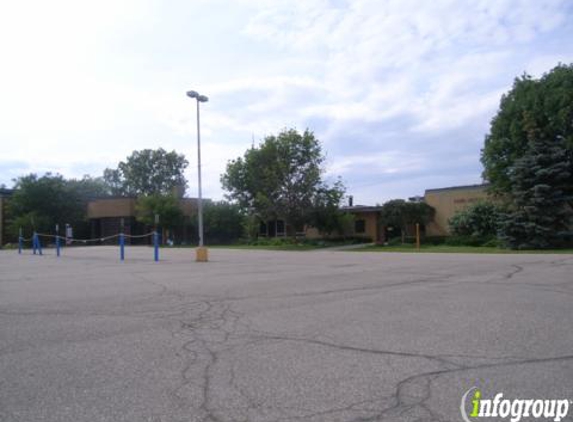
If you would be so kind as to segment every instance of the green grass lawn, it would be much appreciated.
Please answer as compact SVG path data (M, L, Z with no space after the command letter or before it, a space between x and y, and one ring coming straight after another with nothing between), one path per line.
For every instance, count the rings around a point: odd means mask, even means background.
M411 244L393 246L378 246L366 245L361 248L351 249L348 251L359 252L384 252L391 253L395 252L408 253L460 253L483 254L573 254L573 249L539 250L522 250L520 251L493 247L459 246L439 245L422 245L420 251L416 250L415 245ZM209 248L218 249L268 250L285 251L306 251L323 249L338 246L343 246L345 243L336 242L310 243L300 242L301 243L265 244L254 245L246 244L212 245L205 245ZM188 245L186 246L172 246L175 248L185 247L194 249L197 245Z
M269 250L292 251L303 251L323 249L331 247L343 246L354 244L350 242L320 241L313 242L303 241L297 243L291 242L278 242L275 244L271 243L253 244L235 243L237 244L218 244L210 245L212 244L205 245L209 248L220 249L234 249L257 250ZM196 248L196 245L188 245L182 246L176 245L175 248L181 247L192 248ZM162 246L167 248L167 246Z
M294 251L302 251L309 250L322 249L326 246L321 246L301 243L299 244L294 244L272 245L255 245L241 244L219 245L207 245L208 248L223 249L235 249L258 250L271 250Z
M539 250L513 250L494 247L455 246L441 245L422 245L419 252L416 250L415 245L405 244L406 245L390 246L368 246L364 248L356 249L353 251L362 252L411 252L418 253L463 253L486 254L569 254L573 254L573 249Z

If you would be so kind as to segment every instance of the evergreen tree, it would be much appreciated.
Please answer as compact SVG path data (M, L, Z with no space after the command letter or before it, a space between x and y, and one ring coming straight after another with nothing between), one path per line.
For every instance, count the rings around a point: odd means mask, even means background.
M490 191L507 204L508 210L500 224L500 236L512 248L544 248L561 245L570 236L573 207L573 97L573 64L566 65L560 64L537 80L526 74L516 79L512 89L502 97L499 111L492 121L490 132L486 137L481 159L484 166L484 177L490 184Z
M571 236L573 216L570 204L571 198L569 183L573 174L573 162L570 149L568 149L564 138L559 136L551 138L538 128L531 119L527 126L528 147L522 157L516 160L509 173L511 208L501 223L502 238L510 247L519 249L559 247Z

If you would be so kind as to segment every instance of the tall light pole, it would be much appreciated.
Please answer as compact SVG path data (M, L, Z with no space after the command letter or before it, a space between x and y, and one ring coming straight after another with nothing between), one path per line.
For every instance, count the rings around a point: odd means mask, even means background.
M200 129L200 102L208 102L208 97L200 94L197 92L192 90L187 92L187 96L197 100L197 141L198 173L198 225L199 247L197 250L197 261L206 261L208 260L206 247L204 249L203 228L203 217L202 194L201 165L201 152Z

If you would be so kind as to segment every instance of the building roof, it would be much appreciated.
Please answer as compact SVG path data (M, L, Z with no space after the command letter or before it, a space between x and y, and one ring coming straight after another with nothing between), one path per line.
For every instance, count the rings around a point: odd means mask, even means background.
M343 211L348 212L360 213L373 212L377 212L382 210L382 206L374 206L356 205L356 206L349 207L351 206L346 206L339 208Z
M475 190L484 189L490 186L489 182L482 184L469 185L459 186L447 187L443 188L427 189L425 191L426 195L428 193L439 192L457 190Z
M12 195L14 191L13 189L1 188L0 189L0 196L10 196Z
M136 203L137 199L134 197L108 197L89 201L87 205L87 211L88 219L110 218L121 217L130 217L136 215ZM180 198L179 203L184 215L188 216L192 215L196 212L198 200L197 198ZM210 199L204 199L203 202L210 202Z

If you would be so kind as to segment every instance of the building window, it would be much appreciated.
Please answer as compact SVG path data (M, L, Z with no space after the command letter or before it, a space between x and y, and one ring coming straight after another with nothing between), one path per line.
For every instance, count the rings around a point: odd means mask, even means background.
M355 221L355 226L354 230L356 234L361 234L365 233L365 220L361 219Z
M295 231L296 235L299 235L304 236L305 234L305 228L304 224L298 224L294 226Z
M285 225L283 220L276 220L276 231L277 235L285 235Z

